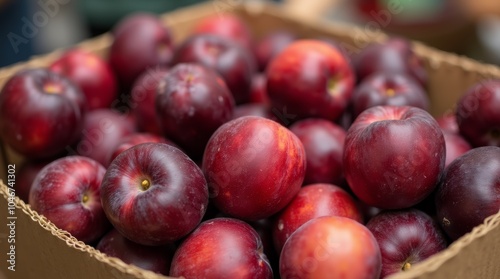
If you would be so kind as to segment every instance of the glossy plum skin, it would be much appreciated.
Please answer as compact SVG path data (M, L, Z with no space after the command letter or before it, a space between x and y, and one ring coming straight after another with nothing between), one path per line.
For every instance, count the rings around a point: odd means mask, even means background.
M117 82L110 65L97 55L80 49L73 49L66 52L57 60L49 66L50 70L65 76L81 89L86 98L88 109L91 110L99 108L109 108L117 97Z
M218 14L218 15L209 17L199 22L195 27L192 33L195 34L210 34L220 36L230 40L239 44L246 49L250 49L253 41L252 35L249 28L245 22L235 15L225 13L222 15Z
M29 203L32 209L45 216L60 229L68 231L72 236L86 243L90 243L99 239L109 228L109 224L102 207L100 197L100 190L101 182L106 171L102 165L95 161L89 158L78 156L68 156L54 161L43 168L36 177L30 190Z
M437 210L437 217L440 224L443 229L452 240L456 240L463 235L469 232L476 226L482 223L486 217L497 213L500 209L500 147L487 146L473 149L458 158L449 165L445 173L441 183L437 188L435 201Z
M136 130L134 121L129 118L128 117L110 109L96 109L86 114L84 121L82 132L83 136L72 151L77 153L79 155L91 158L97 161L106 167L109 165L112 153L123 138L135 132Z
M294 198L276 217L273 227L273 237L276 250L280 253L286 241L297 229L308 221L321 216L337 216L349 218L362 223L362 216L353 198L346 192L339 187L331 184L313 184L302 187L298 194Z
M321 119L304 119L290 126L290 130L297 136L304 146L306 154L306 174L304 180L304 184L321 183L331 183L335 184L340 183L344 177L342 163L346 131L339 126L329 121Z
M447 114L443 115L436 119L439 125L443 131L446 131L452 133L459 134L459 130L458 125L455 114L451 114Z
M267 66L272 59L286 48L290 44L298 38L292 33L287 31L276 31L268 34L258 41L253 49L255 58L256 58L258 65L260 71L265 71Z
M472 149L472 148L468 142L458 134L452 133L447 131L443 131L444 138L446 147L446 153L445 168L454 160L462 155L468 151Z
M404 73L410 75L418 81L422 87L427 88L428 78L427 71L424 66L422 60L416 56L411 47L411 43L405 39L393 38L381 44L372 44L363 49L353 60L355 69L359 80L362 80L374 73L378 72L391 73Z
M304 178L306 163L304 148L298 138L288 130L276 122L259 117L245 116L231 121L220 127L214 134L208 143L203 158L202 168L207 180L214 205L222 212L241 219L253 221L271 216L286 206L299 191Z
M270 105L270 101L266 91L267 81L265 74L260 73L253 76L251 84L250 100L248 101L251 103L259 103L268 106Z
M71 81L60 75L45 69L30 69L19 72L9 79L0 93L0 134L5 143L17 152L29 158L37 159L53 157L64 151L65 147L73 143L80 135L84 116L86 108L84 95Z
M377 241L380 248L382 259L381 279L391 274L409 270L415 264L445 249L447 245L446 240L438 225L427 214L415 209L400 211L389 211L381 213L374 217L370 221L366 226L370 230Z
M134 265L143 269L148 270L165 275L168 275L172 258L175 251L173 245L159 246L154 247L141 245L133 242L127 239L123 236L115 229L113 229L104 236L99 242L95 248L111 257L115 257L120 259L125 263Z
M104 177L101 189L101 199L106 215L117 230L128 239L143 245L163 245L179 239L186 235L198 225L206 210L208 203L208 191L206 182L200 169L193 161L178 149L169 145L160 143L144 143L123 151L109 166Z
M232 118L234 107L234 99L220 76L211 69L196 64L186 63L175 65L159 84L156 99L156 113L165 136L175 141L193 158L201 158L207 142L216 129Z
M442 132L437 123L431 115L419 108L404 106L399 107L391 106L377 106L366 110L357 118L347 133L344 150L344 158L343 163L345 176L350 187L356 196L366 204L384 209L397 209L410 207L420 202L434 190L444 168L446 151L444 138Z
M116 74L120 82L127 87L131 86L139 75L149 68L157 66L166 66L171 61L173 50L173 46L170 32L155 15L143 13L139 13L128 17L119 22L114 32L114 39L110 51L109 62Z
M363 79L358 87L354 90L351 102L352 104L353 116L356 117L362 112L368 108L380 105L405 106L412 106L427 110L429 109L429 100L427 94L418 82L411 77L401 73L395 73L377 72Z
M339 50L321 41L309 40L298 40L290 45L272 60L266 71L267 79L267 92L273 106L280 111L285 109L291 114L297 115L297 119L312 117L324 118L332 121L338 119L345 109L351 96L354 84L354 74L347 60Z
M256 71L256 67L249 51L235 43L225 38L207 34L195 35L189 38L181 45L177 49L174 56L173 64L186 63L197 63L214 70L222 77L233 96L236 104L241 104L249 101L250 95L251 80Z
M191 234L182 243L177 250L172 261L170 276L175 277L183 277L187 279L192 279L201 278L208 279L217 278L268 279L273 278L273 273L266 256L262 252L263 249L261 239L255 230L249 225L239 220L228 218L216 218L204 222Z
M175 147L177 147L177 145L169 140L164 138L157 135L145 133L134 133L129 135L122 139L112 153L111 157L110 162L116 158L120 154L124 151L136 145L144 143L165 143Z
M280 257L280 274L282 279L294 278L309 279L343 278L348 279L374 279L379 278L381 267L381 256L377 242L369 230L359 223L349 218L334 216L322 216L314 219L306 223L293 233L286 243Z
M489 81L485 81L476 85L466 92L458 103L456 111L456 116L460 134L474 146L485 146L490 145L500 147L500 109L500 80L493 80Z
M158 67L149 69L139 76L132 87L131 98L131 103L130 105L132 113L135 117L139 130L149 133L161 135L161 128L156 113L155 104L158 85L164 79L168 72L168 69L163 67Z

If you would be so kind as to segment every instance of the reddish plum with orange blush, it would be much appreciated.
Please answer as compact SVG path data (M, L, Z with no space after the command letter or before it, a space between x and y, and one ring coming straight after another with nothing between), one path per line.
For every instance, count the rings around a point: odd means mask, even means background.
M280 276L284 279L298 278L305 279L321 279L334 278L357 279L378 279L381 271L381 256L379 247L376 240L368 229L358 222L348 218L335 216L323 216L311 220L303 225L293 233L285 244L280 257Z
M304 184L321 183L340 183L343 179L342 155L343 155L346 132L343 128L329 121L321 119L305 119L290 126L290 130L299 138L305 148L306 156L306 174L304 180Z
M30 69L18 72L7 81L0 94L0 134L4 142L15 151L28 158L37 159L54 157L63 152L66 147L74 143L80 135L84 116L86 108L85 97L76 85L63 76L45 69Z
M329 184L313 184L302 187L299 192L292 201L288 204L286 208L277 215L273 227L273 237L276 250L280 253L288 238L301 226L312 219L323 216L337 216L350 218L358 222L362 223L362 216L353 198L346 192L337 186Z
M174 277L216 279L223 278L260 279L269 279L273 278L273 273L266 256L263 253L263 249L261 239L255 230L249 225L239 220L228 218L217 218L204 222L191 234L181 243L174 256L171 267L170 276Z
M339 50L323 42L315 40L298 40L290 45L272 60L266 71L267 81L267 91L273 108L281 112L286 110L289 114L296 115L296 119L314 117L323 118L333 121L339 118L345 110L350 99L354 85L354 74L347 60Z
M251 116L244 116L226 123L217 130L208 142L203 158L202 167L210 189L213 203L223 213L242 219L253 221L269 217L284 208L299 191L304 178L306 163L304 148L299 139L286 128L274 121L259 117Z
M66 52L58 59L49 66L50 70L65 76L81 89L86 98L88 109L91 110L99 108L109 108L117 97L117 82L112 69L108 63L95 54L79 49L73 49Z

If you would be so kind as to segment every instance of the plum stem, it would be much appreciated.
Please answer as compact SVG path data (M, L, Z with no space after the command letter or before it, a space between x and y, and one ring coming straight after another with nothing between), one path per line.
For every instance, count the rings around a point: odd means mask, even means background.
M411 263L407 262L406 261L402 267L402 270L405 271L409 270L411 267L412 266Z
M143 181L142 179L141 186L142 190L145 191L149 189L150 187L150 181L148 179L144 179Z

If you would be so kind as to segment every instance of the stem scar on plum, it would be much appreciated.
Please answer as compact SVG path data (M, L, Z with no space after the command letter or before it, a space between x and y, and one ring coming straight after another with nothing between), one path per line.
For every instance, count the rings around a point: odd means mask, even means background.
M392 88L387 88L385 92L388 97L393 97L395 94L396 93L394 89Z
M329 95L333 96L334 97L338 96L339 92L339 90L335 90L340 86L341 77L337 75L328 79L327 84L327 88Z
M145 191L149 189L151 185L150 181L148 180L150 179L142 179L140 185L140 189L143 191Z
M451 224L449 220L447 218L443 218L442 222L444 226L449 226Z
M43 91L48 94L58 94L62 92L62 90L61 86L50 82L43 85Z
M401 267L402 271L406 271L410 269L411 269L412 266L410 262L405 262L402 267L402 269Z

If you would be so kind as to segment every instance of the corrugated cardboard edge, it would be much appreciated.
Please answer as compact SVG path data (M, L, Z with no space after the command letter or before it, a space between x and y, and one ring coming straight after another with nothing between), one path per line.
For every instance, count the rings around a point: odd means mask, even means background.
M153 272L142 269L132 265L127 264L118 258L110 257L90 246L76 239L68 232L58 228L44 216L38 214L36 211L32 210L30 206L16 196L15 199L15 207L20 210L33 221L34 225L38 225L50 233L55 237L66 243L68 247L87 253L92 257L101 262L108 264L120 272L134 276L135 278L150 279L158 279L173 278L171 277L166 277ZM5 200L1 201L7 203L9 195L9 189L1 179L0 181L0 193Z
M432 276L439 268L456 258L459 253L474 244L480 242L483 238L488 237L488 233L495 231L494 235L489 235L497 240L496 244L500 243L500 212L486 219L484 223L476 228L471 232L453 243L449 248L419 264L415 265L410 271L392 276L393 279L420 278L437 278ZM123 263L121 260L107 256L77 240L65 231L58 229L44 217L39 215L23 202L15 197L16 206L34 222L53 235L64 242L70 247L88 253L99 261L105 263L118 270L136 277L149 279L158 278L168 278ZM431 68L450 67L458 67L465 75L470 74L478 75L482 78L500 77L500 69L492 65L485 65L471 59L436 50L419 43L415 43L414 48L418 55L422 57ZM255 14L264 11L269 14L302 24L326 33L333 32L339 37L351 38L352 34L361 29L350 26L334 25L328 22L297 19L272 5L252 4L248 5L228 7L226 11L234 9L250 14ZM177 11L172 14L167 14L163 18L167 24L177 24L188 23L197 18L201 18L213 13L213 3L207 3ZM32 60L14 65L0 70L0 89L7 78L19 70L24 68L45 66L59 56L63 50L60 50L44 56L36 57ZM106 34L82 43L76 46L105 56L105 51L111 44L111 35ZM0 181L0 191L5 199L8 195L8 187ZM369 39L373 41L381 41L388 37L382 33ZM496 265L494 272L499 272ZM177 41L184 38L176 37ZM187 28L188 24L182 28Z

